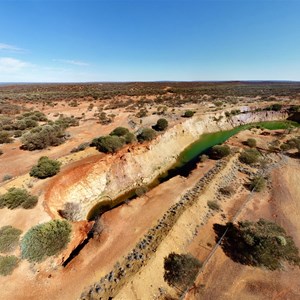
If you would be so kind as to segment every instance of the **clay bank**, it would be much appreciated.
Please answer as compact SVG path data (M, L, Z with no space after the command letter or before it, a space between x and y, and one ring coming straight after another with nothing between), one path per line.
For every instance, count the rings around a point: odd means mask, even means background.
M100 203L111 207L117 204L114 200L127 193L133 189L150 183L173 166L184 149L199 139L202 134L216 132L225 130L229 130L241 125L265 121L284 120L289 116L286 112L264 111L258 112L247 112L227 118L223 113L216 115L193 116L193 118L187 119L174 126L151 142L147 144L137 145L132 145L119 151L117 154L96 157L73 168L63 171L51 181L45 193L45 205L47 209L53 217L59 217L59 211L66 209L66 205L72 208L72 220L86 220L91 210Z

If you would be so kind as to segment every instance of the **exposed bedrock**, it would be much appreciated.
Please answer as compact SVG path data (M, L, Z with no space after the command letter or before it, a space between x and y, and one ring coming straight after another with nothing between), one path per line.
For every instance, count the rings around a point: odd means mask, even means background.
M256 122L278 120L282 120L288 117L286 113L269 111L263 111L254 113L245 113L228 118L224 116L219 120L220 113L202 116L196 116L192 118L184 120L181 123L174 126L151 142L143 145L136 144L123 149L114 155L109 154L78 165L73 168L64 170L51 181L45 195L45 204L49 212L54 216L58 216L58 211L64 209L66 203L71 203L74 208L72 214L73 220L86 220L89 213L94 206L102 201L110 201L140 185L151 183L155 178L170 168L176 161L180 153L193 142L199 139L199 135L224 130L228 130L240 125Z

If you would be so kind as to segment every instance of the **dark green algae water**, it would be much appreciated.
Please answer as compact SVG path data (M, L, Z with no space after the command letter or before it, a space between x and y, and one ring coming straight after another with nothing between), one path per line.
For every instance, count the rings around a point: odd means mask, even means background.
M201 135L198 140L185 149L179 156L176 163L166 172L162 174L148 185L149 190L159 184L168 180L175 176L179 175L187 177L196 166L199 161L200 155L209 151L209 149L215 145L224 143L228 139L241 131L252 128L261 128L271 130L288 129L294 127L300 127L299 123L283 120L285 121L270 121L254 123L249 124L236 127L230 130L215 132ZM87 217L88 220L92 220L98 217L103 213L121 204L126 200L133 200L136 196L135 189L134 189L112 200L107 199L98 203L92 208Z

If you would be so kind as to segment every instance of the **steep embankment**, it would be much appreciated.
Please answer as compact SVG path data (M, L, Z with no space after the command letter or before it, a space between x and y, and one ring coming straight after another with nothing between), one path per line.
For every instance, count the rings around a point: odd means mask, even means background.
M73 211L74 219L78 220L82 220L86 219L89 212L96 204L102 201L111 201L108 199L114 199L139 185L148 184L161 174L167 170L175 163L178 156L183 150L196 140L204 133L208 133L223 130L227 130L240 125L255 122L278 120L287 119L287 113L277 112L264 111L253 113L249 112L234 116L231 118L226 118L223 114L215 115L196 116L181 123L176 125L150 143L145 145L134 145L124 149L113 155L107 155L63 172L50 182L49 186L45 194L45 204L50 212L56 217L59 209L64 209L65 203L73 203Z

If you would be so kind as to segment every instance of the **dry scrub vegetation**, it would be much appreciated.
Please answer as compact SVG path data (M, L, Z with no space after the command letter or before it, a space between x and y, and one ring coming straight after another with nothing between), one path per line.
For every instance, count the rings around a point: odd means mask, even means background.
M194 193L196 179L201 181L201 189L212 184L206 179L214 176L210 172L228 163L239 176L228 175L223 181L218 178L213 191L203 199L198 215L207 214L196 225L193 213L187 226L193 225L193 232L187 241L181 235L170 241L170 251L166 254L159 246L174 228L184 230L174 221L180 208L182 213L187 207L174 203L149 221L147 208L151 201L161 201L170 196L164 184L157 187L151 199L151 190L140 177L135 193L137 197L134 201L126 200L126 209L136 218L143 218L149 222L146 229L141 221L136 226L122 214L122 205L118 207L121 217L114 219L114 212L105 215L109 223L122 229L116 236L112 236L101 216L93 228L102 228L96 236L88 232L92 225L85 221L77 222L77 215L82 206L72 200L54 208L57 212L56 219L51 220L53 213L44 209L45 190L58 176L71 173L73 166L75 170L85 158L117 157L121 159L136 148L149 150L153 139L159 140L166 130L182 122L193 121L193 116L200 117L208 112L212 115L211 120L217 124L230 123L237 115L251 112L285 112L297 121L299 117L300 83L270 83L230 82L226 83L176 82L158 83L125 83L20 85L0 87L0 158L3 163L0 199L1 226L0 231L0 275L10 278L20 284L20 291L26 291L34 299L42 293L54 299L57 295L57 286L66 288L65 299L77 297L88 287L104 277L105 284L116 284L132 270L133 261L142 264L135 272L146 270L152 258L165 256L155 271L161 280L159 286L151 282L163 296L161 285L175 296L174 289L181 293L194 284L205 257L201 251L208 251L213 247L214 233L219 239L227 228L228 234L221 245L226 255L235 262L273 270L282 268L285 261L295 266L299 265L298 244L283 226L263 219L258 222L244 219L237 222L230 222L230 213L239 209L244 198L252 192L266 203L272 184L270 177L260 172L268 165L273 155L283 155L288 159L298 162L300 150L300 135L291 127L274 134L261 128L252 128L243 136L222 145L216 145L202 155L194 169L185 178L178 176L167 184L185 201L195 198ZM204 246L188 255L188 247L202 235L208 238ZM154 233L143 236L159 218L158 230L168 229L164 236L156 237ZM117 263L129 248L135 249L140 248L129 256L127 266L121 268ZM126 245L117 243L126 236L127 223L132 225L133 238ZM62 261L67 259L71 252L71 258L65 268L57 269L56 260ZM157 244L150 254L139 256L154 240ZM5 293L6 299L14 299L14 292L10 285ZM192 192L184 195L177 184L181 179L181 189L190 188ZM145 277L145 290L150 291L150 280ZM110 268L115 268L116 273L103 275ZM37 290L27 291L26 287L36 285ZM138 275L133 274L128 277L134 282ZM79 171L71 176L75 178L82 176ZM22 273L31 272L28 278L22 277ZM150 292L140 297L151 299ZM134 215L134 211L143 210L143 214ZM155 209L160 210L160 203L156 202ZM30 261L30 268L25 264L24 260ZM102 261L95 258L100 252ZM183 251L177 253L177 247ZM255 209L247 207L250 212Z

